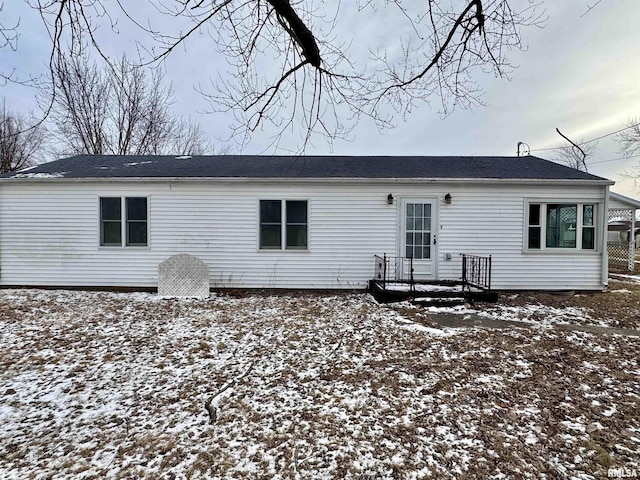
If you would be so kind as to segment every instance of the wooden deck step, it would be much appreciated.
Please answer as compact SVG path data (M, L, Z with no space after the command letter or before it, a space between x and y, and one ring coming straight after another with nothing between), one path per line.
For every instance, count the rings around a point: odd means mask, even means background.
M431 296L429 297L421 297L412 299L411 303L416 305L425 306L445 307L452 306L464 305L466 302L465 298L461 297L453 297Z

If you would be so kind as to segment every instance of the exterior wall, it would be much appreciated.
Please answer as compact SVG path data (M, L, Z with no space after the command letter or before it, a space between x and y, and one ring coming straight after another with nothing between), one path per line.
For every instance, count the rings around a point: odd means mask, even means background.
M464 253L492 257L492 288L506 290L529 289L552 290L576 289L583 290L603 290L602 273L603 258L602 251L606 218L604 200L606 187L587 187L514 185L497 188L476 186L471 188L459 186L451 186L449 191L453 198L451 205L441 204L440 209L439 262L439 277L444 278L459 278L461 269L460 254ZM525 204L527 200L536 201L588 202L597 204L597 221L600 226L597 232L597 249L593 252L544 251L534 252L525 252L526 227L525 222ZM451 260L447 261L444 255L451 252Z
M430 184L360 184L201 182L121 183L95 183L64 182L4 183L0 185L0 285L119 286L156 287L158 263L175 254L190 253L208 263L212 287L287 288L364 288L373 274L373 254L399 255L399 204L403 197L439 198L437 277L443 279L461 278L461 253L493 256L493 287L497 289L602 289L602 243L605 223L599 231L598 252L572 253L531 253L523 251L525 198L603 202L606 186L557 186ZM258 208L260 199L306 199L309 203L309 251L260 251L258 247ZM149 247L99 247L99 196L142 196L149 196ZM447 192L453 196L452 204L445 204L443 198ZM393 205L388 205L386 199L390 192L396 197ZM601 220L604 210L602 206L598 214Z
M636 206L634 205L617 199L612 196L611 195L608 202L608 207L611 209L636 210ZM638 202L632 199L630 199L631 201L636 202Z
M616 199L610 197L609 200L608 205L610 209L632 209L633 207L621 202Z

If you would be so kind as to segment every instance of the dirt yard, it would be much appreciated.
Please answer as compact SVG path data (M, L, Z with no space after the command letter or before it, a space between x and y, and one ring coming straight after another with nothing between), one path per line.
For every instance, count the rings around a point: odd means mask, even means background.
M538 322L554 322L563 321L585 325L596 325L620 328L640 329L640 277L634 278L627 278L623 275L616 276L617 280L610 280L608 291L603 293L578 293L574 295L566 296L531 292L514 295L502 295L496 309L489 305L485 306L493 315L500 315L502 310L507 317L511 311L520 318ZM518 313L517 308L522 308L522 312Z
M640 472L640 337L576 332L553 327L556 323L605 325L638 329L640 286L630 283L613 284L609 293L571 297L513 295L486 309L463 307L448 315L482 315L519 322L508 328L440 328L428 320L436 311L415 309L408 305L380 306L366 294L324 295L219 295L207 300L172 300L141 294L0 289L0 478L170 478L301 479L607 478L609 469Z

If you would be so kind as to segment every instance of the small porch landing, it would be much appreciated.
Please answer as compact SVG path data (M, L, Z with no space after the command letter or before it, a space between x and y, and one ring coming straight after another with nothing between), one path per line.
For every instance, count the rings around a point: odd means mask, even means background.
M476 301L493 302L497 301L498 294L491 290L491 257L481 257L462 254L462 271L461 280L415 280L412 258L380 256L375 255L374 279L369 282L369 289L376 300L382 303L399 302L408 300L415 304L427 306L453 306Z
M372 280L369 285L370 292L379 303L387 303L409 301L414 304L425 306L452 306L479 301L492 302L497 301L497 293L470 286L465 286L463 282L450 280L426 282L389 282L385 284Z

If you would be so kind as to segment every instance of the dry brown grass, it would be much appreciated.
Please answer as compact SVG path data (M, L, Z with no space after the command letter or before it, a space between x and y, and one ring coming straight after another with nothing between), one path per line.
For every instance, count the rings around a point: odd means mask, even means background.
M595 322L618 328L640 329L640 284L611 280L607 292L578 292L577 294L568 296L537 292L520 292L512 295L506 294L500 296L499 303L503 305L519 307L534 305L548 306L559 309L574 308L584 309ZM538 312L539 320L545 319L545 312L543 308ZM590 321L582 321L584 325Z

